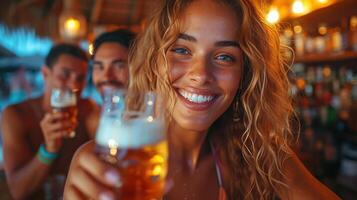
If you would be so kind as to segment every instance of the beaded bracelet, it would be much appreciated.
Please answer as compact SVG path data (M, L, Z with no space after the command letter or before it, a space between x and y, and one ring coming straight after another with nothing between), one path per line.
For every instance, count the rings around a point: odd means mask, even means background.
M49 152L45 149L45 145L43 144L41 144L36 156L37 156L38 160L44 164L49 165L58 157L58 153L53 153Z

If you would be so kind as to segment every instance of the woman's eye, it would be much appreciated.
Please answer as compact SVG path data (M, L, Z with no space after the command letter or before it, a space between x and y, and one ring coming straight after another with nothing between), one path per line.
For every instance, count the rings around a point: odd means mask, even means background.
M231 62L235 61L235 60L232 56L226 55L219 55L215 58L220 61Z
M189 55L190 53L187 49L183 48L173 48L171 51L175 53L185 55Z

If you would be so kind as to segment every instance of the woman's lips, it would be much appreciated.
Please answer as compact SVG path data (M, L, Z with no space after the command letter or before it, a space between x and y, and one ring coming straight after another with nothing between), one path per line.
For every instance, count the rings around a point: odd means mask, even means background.
M212 105L215 101L217 99L217 95L212 93L204 92L189 91L182 89L178 89L176 90L177 92L179 97L187 108L192 109L190 110L202 111L206 109Z

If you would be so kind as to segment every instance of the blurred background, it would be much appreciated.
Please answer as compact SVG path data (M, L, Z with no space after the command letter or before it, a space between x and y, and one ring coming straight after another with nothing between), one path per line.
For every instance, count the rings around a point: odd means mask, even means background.
M298 136L293 148L311 172L344 199L357 199L357 0L260 0L265 12L267 22L279 27L282 44L295 51L286 51L285 55L291 65L292 72L290 74L292 85L290 92L294 99L294 104L300 123L294 125L294 133ZM6 106L41 94L43 89L43 81L41 69L45 56L53 44L64 41L79 44L90 56L93 50L92 45L94 38L103 32L121 27L129 28L135 32L140 32L145 25L146 17L154 7L157 0L1 0L0 5L0 113ZM0 199L10 199L8 194L2 167L1 136L0 138ZM91 83L91 77L88 77L88 84L82 96L93 98L100 103L99 96Z

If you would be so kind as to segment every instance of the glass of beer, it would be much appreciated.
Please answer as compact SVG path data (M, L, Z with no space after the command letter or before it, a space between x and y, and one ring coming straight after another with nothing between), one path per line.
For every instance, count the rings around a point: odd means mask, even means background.
M117 169L121 177L122 185L118 188L117 193L120 200L150 200L161 199L163 195L167 168L168 149L167 147L165 118L163 115L163 105L154 92L148 92L139 96L133 97L121 90L115 90L111 89L111 91L105 91L105 96L99 125L96 136L96 152L102 159L111 164Z
M50 100L53 113L54 112L63 112L68 114L69 118L69 119L72 123L76 123L77 119L78 110L77 109L77 99L75 91L73 91L69 89L59 88L54 88L56 89L52 89L51 96ZM75 137L75 131L73 128L72 130L68 130L68 138L72 138Z

